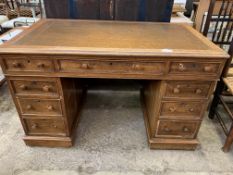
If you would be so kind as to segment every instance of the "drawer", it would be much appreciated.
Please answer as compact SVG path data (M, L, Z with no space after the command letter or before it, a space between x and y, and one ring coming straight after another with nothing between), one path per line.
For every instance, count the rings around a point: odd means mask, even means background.
M59 68L61 72L68 72L89 73L115 73L136 74L146 74L159 75L164 74L165 69L166 65L165 62L142 62L138 63L128 62L117 61L113 62L109 61L88 61L68 60L58 60Z
M212 92L210 92L213 83L204 81L203 82L199 81L169 81L165 82L165 92L164 97L169 97L188 98L208 98L209 96Z
M179 138L195 138L200 125L200 122L196 121L188 121L170 120L160 120L159 119L156 133L156 137L162 137Z
M56 80L56 79L34 79L26 79L28 78L21 79L18 78L14 79L10 79L10 83L14 92L16 96L36 96L40 97L43 96L50 97L59 98L59 95L58 84Z
M168 101L170 102L162 102L160 114L162 116L159 118L165 118L167 117L173 119L183 118L196 119L200 119L202 116L202 114L206 106L204 102L199 102L181 101L172 102Z
M201 62L171 62L170 69L169 68L169 73L176 74L183 74L181 75L189 74L193 74L204 75L202 76L208 75L217 76L220 72L221 67L221 63L217 63Z
M39 99L33 99L19 98L17 99L19 106L22 115L37 115L54 116L61 116L62 114L62 112L60 100L51 100L45 99L47 100Z
M26 130L28 135L51 135L55 136L57 135L61 135L65 136L66 135L65 131L65 127L64 122L63 120L53 119L24 119L25 127L26 125Z
M35 58L31 59L31 58L25 56L17 57L16 56L12 57L4 56L3 62L5 70L7 71L14 72L53 72L54 70L54 66L52 61L51 60L43 59L39 59Z

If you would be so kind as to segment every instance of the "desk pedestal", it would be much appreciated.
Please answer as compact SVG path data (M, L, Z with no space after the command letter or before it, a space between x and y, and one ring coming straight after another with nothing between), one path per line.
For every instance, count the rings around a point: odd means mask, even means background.
M144 114L145 124L147 132L148 140L151 149L178 149L191 150L195 149L198 144L198 142L196 138L201 124L203 115L206 110L210 95L213 91L215 83L214 82L192 81L151 81L146 85L144 89L141 93L142 103Z
M20 117L20 119L26 135L23 139L27 145L34 146L59 147L72 147L75 135L75 131L77 127L79 119L79 113L82 106L82 101L84 92L81 81L77 79L55 78L31 77L7 77L9 86L17 109Z

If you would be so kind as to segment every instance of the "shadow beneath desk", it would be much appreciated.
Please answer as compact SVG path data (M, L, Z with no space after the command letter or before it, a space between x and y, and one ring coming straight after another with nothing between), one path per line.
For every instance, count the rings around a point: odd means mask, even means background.
M145 126L144 125L143 113L141 108L140 99L140 86L131 85L126 83L124 86L111 84L102 89L100 86L92 86L87 92L86 98L81 114L81 118L78 127L76 131L76 146L81 147L85 149L99 151L97 150L110 149L124 149L132 150L145 148L148 149Z

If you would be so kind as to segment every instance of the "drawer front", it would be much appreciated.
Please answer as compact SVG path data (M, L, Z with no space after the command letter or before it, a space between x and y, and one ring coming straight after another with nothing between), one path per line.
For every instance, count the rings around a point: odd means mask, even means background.
M204 110L205 104L202 102L193 102L183 101L180 101L176 102L162 102L160 115L162 116L160 117L168 117L173 118L171 117L180 118L184 117L193 118L201 118L202 114Z
M25 119L24 122L26 126L27 134L30 135L55 135L53 136L60 135L66 135L65 132L65 127L64 122L63 120L53 119Z
M10 57L10 58L7 57L3 59L3 63L6 71L15 72L53 72L54 70L54 66L52 61L51 60L39 59L32 59L24 57L18 57L20 58L12 57L14 58Z
M146 63L142 62L140 63L126 62L114 61L116 62L106 61L87 61L67 60L58 60L59 64L59 68L61 72L68 72L89 73L115 73L136 74L146 74L159 75L164 74L165 68L165 62L158 62Z
M26 80L15 79L17 80L10 80L11 85L14 92L16 96L40 96L38 97L45 96L50 96L56 98L60 97L59 96L58 85L55 79L54 81L52 80L44 81L39 79L34 81L25 79Z
M197 132L200 124L200 122L196 121L188 121L170 120L159 120L157 129L156 136L159 137L184 138L195 138Z
M195 98L208 98L211 93L210 91L212 86L212 82L208 82L192 81L169 81L165 83L167 84L166 85L164 97L172 97Z
M18 102L21 112L22 115L37 115L60 116L62 115L62 111L61 107L60 100L52 100L34 99L28 99L20 98L19 97Z
M196 74L206 76L204 75L209 75L216 76L220 73L221 63L217 63L199 62L171 62L169 73L176 74L183 74L181 75L190 74Z

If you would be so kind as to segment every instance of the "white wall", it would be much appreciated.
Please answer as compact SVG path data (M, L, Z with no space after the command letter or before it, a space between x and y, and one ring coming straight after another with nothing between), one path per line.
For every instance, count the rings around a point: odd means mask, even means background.
M184 3L185 5L186 1L187 0L176 0L173 2L178 3Z

